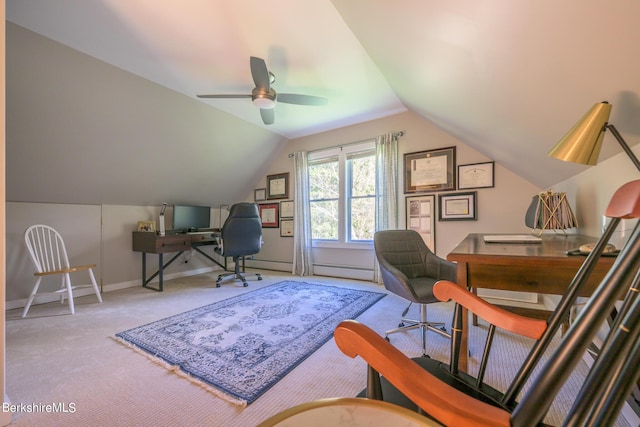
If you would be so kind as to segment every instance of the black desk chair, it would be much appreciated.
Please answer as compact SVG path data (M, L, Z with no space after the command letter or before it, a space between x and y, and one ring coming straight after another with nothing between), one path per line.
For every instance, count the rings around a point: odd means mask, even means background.
M219 245L215 248L215 252L223 256L232 258L235 265L234 272L220 274L216 282L216 287L220 287L220 283L226 279L232 277L236 280L241 280L244 287L248 286L244 272L240 270L240 260L242 260L244 268L244 257L259 253L262 243L262 227L257 206L257 204L244 202L235 204L231 206L229 214L221 230L221 240ZM253 273L257 276L257 280L262 280L261 274Z
M419 234L413 230L385 230L376 232L374 236L374 246L385 288L391 292L420 305L420 320L402 319L398 328L386 331L385 336L388 341L388 335L397 332L420 328L422 336L422 352L426 356L426 330L431 330L446 337L451 337L444 328L444 324L427 321L426 304L441 302L433 295L433 286L437 281L442 280L456 281L457 269L455 263L447 261L437 256L428 248ZM402 315L406 315L409 306Z

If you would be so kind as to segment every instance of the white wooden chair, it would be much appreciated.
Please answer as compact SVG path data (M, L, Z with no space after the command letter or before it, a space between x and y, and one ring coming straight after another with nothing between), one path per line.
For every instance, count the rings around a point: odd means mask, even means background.
M62 304L66 295L71 313L75 314L73 295L73 289L92 286L100 303L103 301L92 270L97 265L70 266L66 249L62 237L56 230L49 226L40 224L31 226L25 231L25 241L30 256L36 267L35 275L37 279L23 312L22 317L26 316L36 295L59 295ZM43 277L50 275L62 275L61 287L57 291L37 293ZM72 286L70 273L88 269L91 285Z

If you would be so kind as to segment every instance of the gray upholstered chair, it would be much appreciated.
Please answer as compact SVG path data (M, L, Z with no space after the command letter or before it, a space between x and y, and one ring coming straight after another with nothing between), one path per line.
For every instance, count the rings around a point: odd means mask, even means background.
M258 210L257 205L253 203L243 202L232 205L230 209L229 214L222 227L220 244L215 248L215 252L223 256L232 258L235 264L234 272L220 274L216 282L216 286L220 288L220 283L225 280L232 277L236 280L241 280L244 287L248 286L245 273L240 271L240 263L242 259L244 267L244 257L256 254L260 251L262 243L262 226ZM259 273L253 273L259 280L263 279Z
M456 281L456 264L438 257L428 248L420 235L415 230L386 230L376 232L374 236L374 246L382 277L385 288L391 292L420 305L420 320L402 319L398 328L390 330L385 333L386 340L390 334L411 329L421 329L422 338L422 352L426 356L426 330L431 330L443 336L450 337L444 328L444 323L432 323L427 320L427 304L439 302L433 293L433 285L440 280ZM408 312L410 306L404 311L403 316Z

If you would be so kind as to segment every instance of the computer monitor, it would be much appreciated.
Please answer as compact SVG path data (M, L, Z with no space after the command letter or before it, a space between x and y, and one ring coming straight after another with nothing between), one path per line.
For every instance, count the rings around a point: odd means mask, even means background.
M173 210L173 230L182 232L189 231L196 231L200 229L205 229L210 228L210 216L211 208L207 206L178 205L174 205Z

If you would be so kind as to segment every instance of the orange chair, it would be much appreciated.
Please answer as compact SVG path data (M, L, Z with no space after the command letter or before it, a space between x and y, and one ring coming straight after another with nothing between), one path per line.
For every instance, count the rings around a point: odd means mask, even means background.
M548 347L551 338L559 328L620 220L640 218L640 179L626 184L616 191L605 213L611 222L580 269L551 317L545 322L516 315L495 307L452 282L440 281L434 287L434 295L441 301L455 300L456 304L453 327L451 360L449 366L424 358L410 359L369 328L354 321L343 321L335 331L335 340L339 348L350 357L361 356L369 365L367 397L388 400L382 392L380 376L423 411L446 426L533 426L542 422L555 397L581 359L603 322L608 320L618 300L623 299L622 306L612 323L608 334L594 364L565 420L566 425L611 425L640 377L640 222L636 227L612 267L535 378L531 378L534 367L539 365L541 353ZM528 357L506 392L502 393L457 370L457 355L462 317L462 306L490 323L487 351L495 327L537 339ZM515 399L527 379L531 379L529 388L518 403ZM486 361L484 354L480 369L480 378Z

